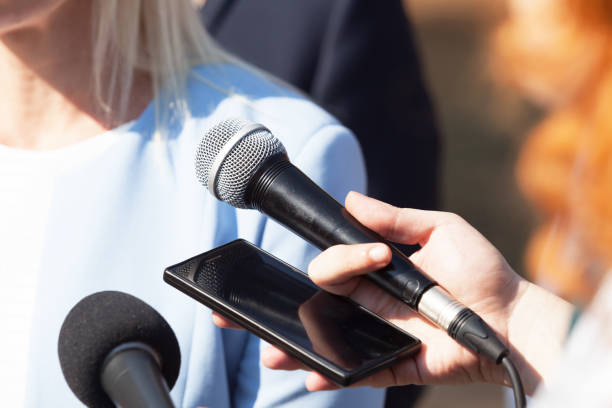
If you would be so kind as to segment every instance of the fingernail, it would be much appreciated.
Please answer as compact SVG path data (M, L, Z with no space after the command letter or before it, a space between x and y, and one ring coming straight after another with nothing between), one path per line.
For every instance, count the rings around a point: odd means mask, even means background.
M369 250L369 256L373 261L377 262L381 262L386 260L387 256L387 249L385 245L381 244L380 244L373 247Z

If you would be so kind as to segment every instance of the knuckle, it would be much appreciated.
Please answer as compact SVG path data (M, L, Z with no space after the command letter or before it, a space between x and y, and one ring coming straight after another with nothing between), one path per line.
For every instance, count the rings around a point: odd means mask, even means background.
M447 223L462 224L467 222L459 215L455 213L449 212L441 212L441 217L445 223Z

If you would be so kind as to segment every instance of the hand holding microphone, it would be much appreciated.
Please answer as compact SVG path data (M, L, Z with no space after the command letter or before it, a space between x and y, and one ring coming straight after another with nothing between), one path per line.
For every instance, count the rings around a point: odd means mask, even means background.
M448 213L397 208L357 193L350 193L346 200L346 209L362 223L392 241L422 246L410 259L465 304L490 323L500 337L519 347L536 338L520 337L533 322L533 314L524 313L531 308L525 306L531 297L524 295L533 290L532 285L518 276L508 265L501 254L481 235L458 216ZM369 243L354 245L338 245L325 250L311 262L308 272L312 280L321 287L333 293L349 296L362 305L421 339L425 347L413 358L399 362L391 369L377 373L361 384L382 387L407 384L458 384L476 382L507 384L502 368L485 358L468 352L445 333L432 325L404 304L361 277L386 265L391 258L391 252L385 244ZM542 366L533 367L517 354L513 353L528 392L532 393L540 378ZM264 352L264 363L271 368L299 368L296 364L276 348ZM332 389L334 385L317 373L311 373L306 382L310 390ZM521 349L520 353L526 353L526 357L533 358L528 349Z

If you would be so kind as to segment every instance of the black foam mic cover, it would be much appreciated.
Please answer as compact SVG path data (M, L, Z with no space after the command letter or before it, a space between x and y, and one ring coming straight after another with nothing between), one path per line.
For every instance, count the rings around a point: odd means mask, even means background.
M84 298L72 308L61 327L58 344L58 352L62 371L69 386L76 396L87 406L104 407L114 407L113 403L102 388L100 375L106 358L113 349L123 344L135 342L143 343L155 351L161 362L161 372L169 388L173 386L178 376L180 365L180 350L175 334L162 316L151 307L136 297L117 291L97 292Z

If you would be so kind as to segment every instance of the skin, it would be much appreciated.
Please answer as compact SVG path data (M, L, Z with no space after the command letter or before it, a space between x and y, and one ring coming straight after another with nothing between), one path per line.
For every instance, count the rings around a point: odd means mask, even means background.
M409 244L419 244L422 248L411 256L411 260L461 302L476 312L497 332L500 339L510 346L512 359L518 367L527 393L531 394L554 368L561 352L573 310L572 305L522 278L513 271L496 248L459 216L449 213L397 208L351 191L346 199L346 209L362 223L391 241ZM357 386L365 385L383 387L407 384L458 384L480 382L508 385L503 369L463 348L445 333L417 315L405 305L360 276L385 266L392 255L385 244L374 243L357 245L341 245L329 248L312 261L308 270L311 279L318 285L331 292L350 297L379 315L420 338L423 343L422 351L413 358L406 359L360 382ZM270 347L262 355L262 362L270 368L290 370L304 367L277 349ZM337 387L318 373L313 372L307 377L306 386L311 391L330 389ZM215 314L214 321L222 327L236 327L232 323Z
M152 97L148 75L136 72L128 112L109 114L103 111L93 95L92 75L92 2L87 0L0 0L0 87L2 94L0 101L0 144L16 148L42 150L64 147L90 138L138 116L146 107Z

